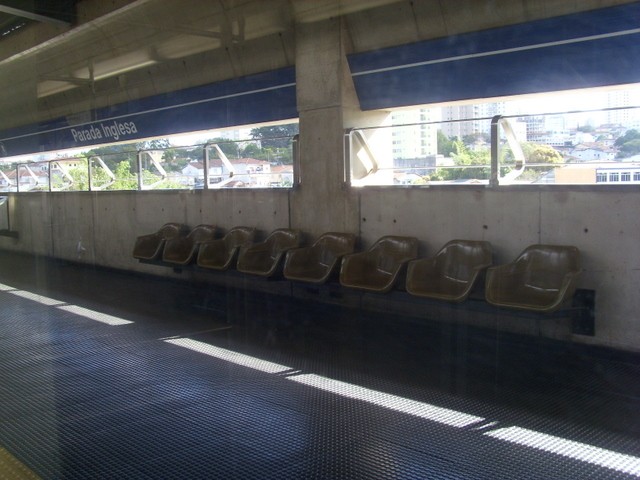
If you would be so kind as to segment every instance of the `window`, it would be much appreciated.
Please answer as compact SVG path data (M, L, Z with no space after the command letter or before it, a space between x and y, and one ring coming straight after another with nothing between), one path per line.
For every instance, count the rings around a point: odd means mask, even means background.
M460 103L439 107L416 106L414 111L403 108L396 114L390 113L391 125L359 129L370 146L366 152L362 145L352 142L349 153L352 186L408 184L403 180L408 176L420 177L413 185L440 185L488 184L492 178L499 185L547 184L566 185L632 182L640 182L640 162L631 160L639 153L636 137L640 120L640 90L639 85L624 90L594 89L566 93L561 97L553 95L528 95L491 103ZM502 115L497 131L498 139L492 139L491 118ZM492 172L492 155L497 155L498 172ZM492 140L498 151L491 152ZM628 164L629 171L621 171ZM356 165L363 162L369 166Z
M298 130L297 122L291 124L189 134L147 141L141 149L140 144L92 146L77 157L60 157L60 152L52 152L46 160L35 162L29 158L13 166L3 167L0 174L0 191L57 191L142 190L242 188L288 188L294 185L294 140ZM209 166L208 176L205 172L207 161Z

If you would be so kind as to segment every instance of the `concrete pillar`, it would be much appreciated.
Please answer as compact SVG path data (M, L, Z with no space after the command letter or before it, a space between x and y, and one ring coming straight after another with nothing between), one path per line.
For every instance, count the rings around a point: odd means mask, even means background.
M312 23L300 23L296 25L296 66L297 98L300 127L300 163L302 183L291 195L291 225L315 236L327 231L340 231L358 233L359 217L357 195L344 186L344 128L358 125L379 124L381 117L387 118L385 114L361 112L346 59L347 35L340 18L332 18Z

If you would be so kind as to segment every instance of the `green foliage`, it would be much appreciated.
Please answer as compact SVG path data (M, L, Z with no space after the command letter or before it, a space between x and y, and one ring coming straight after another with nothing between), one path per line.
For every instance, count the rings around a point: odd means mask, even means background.
M420 177L413 179L411 182L412 185L426 185L428 182L429 178L421 177Z
M526 162L534 164L541 163L563 163L563 156L554 148L548 145L539 145L526 142L522 147Z
M67 177L63 175L61 171L56 168L56 164L52 162L51 179L51 186L53 190L82 191L87 191L89 187L88 182L88 168L86 160L79 160L79 165L76 167L70 168L67 172L71 180Z
M617 158L624 158L632 156L640 153L640 131L634 129L630 129L622 136L617 139L616 140L614 145L619 149L617 156Z
M479 132L463 136L462 140L465 145L472 145L476 143L484 143L489 144L491 139L489 134L485 133Z
M148 141L136 143L135 146L136 150L158 150L167 149L171 147L171 142L167 139L154 139Z
M106 190L134 190L138 189L137 166L138 150L161 150L163 168L168 172L180 173L191 161L197 160L202 161L204 156L202 145L186 147L173 147L168 139L157 139L149 141L128 144L108 145L95 148L85 153L87 158L100 157L110 170L114 173L116 179ZM257 142L237 142L221 137L211 138L208 142L217 144L227 157L231 160L238 158L253 158L279 164L292 164L292 136L298 133L298 123L293 124L254 128L250 133ZM144 185L154 185L157 189L178 188L186 188L175 181L163 180L157 175L145 170L143 174ZM80 168L73 173L74 179L72 190L88 190L88 174ZM93 183L96 187L103 186L112 180L102 168L93 168ZM60 188L64 187L64 180L60 179ZM217 156L212 152L212 159ZM275 139L270 137L285 137Z
M281 149L288 149L292 140L286 137L291 137L299 133L297 123L291 123L293 124L278 125L253 128L250 133L252 138L257 140L261 140L261 144L263 148ZM272 138L274 137L284 137L286 138Z
M231 159L239 158L241 150L240 149L237 142L230 141L230 140L225 138L217 137L218 138L213 138L207 141L207 143L216 143L219 147L228 158Z
M121 161L116 167L113 172L116 178L114 182L107 190L134 190L138 188L137 176L131 173L131 164L127 161Z
M180 173L187 166L191 160L188 158L180 158L174 157L174 158L165 162L164 167L167 172L176 172Z
M445 156L445 157L449 157L455 150L454 142L458 138L450 139L439 129L437 132L437 152Z
M624 158L632 156L640 153L640 137L639 139L631 140L626 142L621 146L617 155L618 158Z
M616 140L614 144L617 147L621 147L627 142L640 139L640 131L639 131L635 129L629 129L625 134L618 138Z
M595 131L595 127L587 124L588 125L579 126L577 129L577 131L587 133L592 133Z
M85 153L86 157L89 158L92 156L98 156L103 160L110 170L114 171L120 162L125 161L129 163L129 165L136 165L137 155L137 151L136 144L121 144L119 145L109 145L92 149Z
M524 155L526 165L539 164L547 164L551 165L563 163L564 159L561 154L551 146L532 143L523 141L520 145ZM503 176L509 172L515 161L513 153L509 147L504 147L501 151L500 165L501 163L500 175ZM533 182L549 171L551 167L545 166L526 168L519 177L519 180L527 180Z
M488 179L490 176L490 153L489 149L475 150L470 150L461 140L455 140L453 143L454 150L451 154L455 165L468 168L459 168L439 169L435 174L445 180L472 179Z
M245 158L253 158L260 159L261 155L263 155L263 151L259 148L257 144L253 143L249 143L242 151L242 157Z
M524 155L526 164L551 163L561 163L565 160L560 153L553 147L546 145L537 144L529 142L523 142L520 145ZM508 146L501 150L501 164L505 164L514 163L515 160L512 151Z

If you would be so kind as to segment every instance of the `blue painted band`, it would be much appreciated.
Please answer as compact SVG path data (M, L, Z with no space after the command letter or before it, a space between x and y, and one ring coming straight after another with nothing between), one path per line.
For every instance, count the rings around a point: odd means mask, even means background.
M134 141L138 139L179 133L280 120L297 117L295 78L295 71L292 67L155 96L99 109L79 116L59 118L52 121L0 132L0 151L6 156L87 146L120 141Z
M483 31L352 55L348 58L361 106L364 110L472 99L640 82L640 70L633 60L638 54L640 31L640 2L626 5Z

